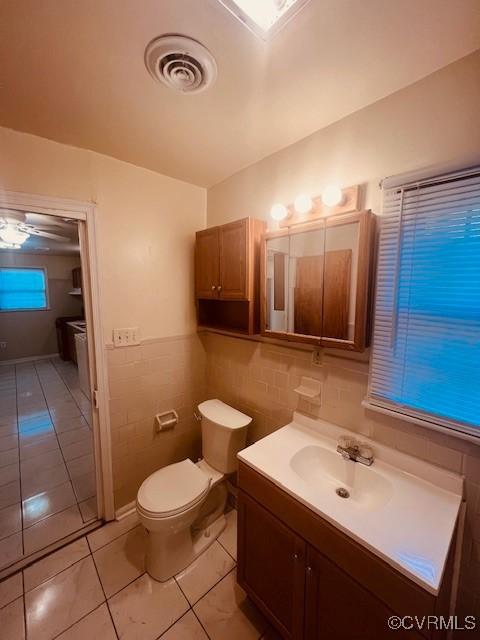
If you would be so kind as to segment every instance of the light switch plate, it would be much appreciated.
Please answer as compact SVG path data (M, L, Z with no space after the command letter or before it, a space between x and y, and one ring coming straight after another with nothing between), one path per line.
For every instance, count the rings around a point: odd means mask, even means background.
M128 346L137 345L140 343L139 336L139 327L131 327L129 328L122 328L113 330L113 341L115 347L124 347Z

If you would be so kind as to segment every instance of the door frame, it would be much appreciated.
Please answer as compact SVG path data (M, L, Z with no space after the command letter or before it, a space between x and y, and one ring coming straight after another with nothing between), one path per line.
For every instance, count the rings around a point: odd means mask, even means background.
M111 446L111 434L108 385L108 369L103 336L101 306L101 285L97 223L96 204L91 202L11 191L0 189L0 206L78 220L83 283L85 290L83 297L87 324L90 328L87 337L91 386L93 391L92 404L92 415L94 442L98 518L108 521L115 518Z

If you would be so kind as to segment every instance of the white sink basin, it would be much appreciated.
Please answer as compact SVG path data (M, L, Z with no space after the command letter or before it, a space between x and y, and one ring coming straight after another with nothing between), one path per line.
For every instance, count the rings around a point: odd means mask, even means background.
M460 507L463 490L463 477L371 441L366 440L374 449L375 461L370 467L343 458L336 450L339 437L356 435L336 425L320 420L310 419L296 412L293 422L267 436L239 453L239 459L254 469L309 508L373 552L431 593L437 595ZM349 494L347 498L337 495L337 489L343 489Z
M304 447L295 453L290 461L291 467L299 477L321 494L326 494L345 503L345 508L351 508L369 511L378 509L391 499L393 492L392 482L377 473L374 466L369 467L343 458L340 454L321 446L311 445Z

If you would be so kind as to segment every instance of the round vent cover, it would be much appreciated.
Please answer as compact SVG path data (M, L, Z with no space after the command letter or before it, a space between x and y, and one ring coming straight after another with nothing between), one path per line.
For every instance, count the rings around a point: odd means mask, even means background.
M215 60L211 53L200 43L186 36L174 35L165 35L152 40L145 50L145 64L152 77L173 89L185 93L197 93L204 90L216 80L217 68Z

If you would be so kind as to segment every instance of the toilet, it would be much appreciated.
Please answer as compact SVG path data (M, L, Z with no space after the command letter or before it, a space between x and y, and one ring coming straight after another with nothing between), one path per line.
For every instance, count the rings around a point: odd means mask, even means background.
M195 464L189 459L167 466L153 473L142 484L137 493L136 507L139 518L147 532L146 569L150 576L159 581L166 581L186 567L208 547L213 543L226 526L225 511L227 491L224 481L225 476L237 470L237 453L245 447L247 430L252 418L217 399L212 399L199 404L198 409L201 417L202 449L203 458Z

